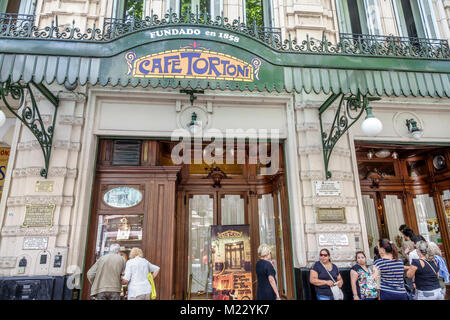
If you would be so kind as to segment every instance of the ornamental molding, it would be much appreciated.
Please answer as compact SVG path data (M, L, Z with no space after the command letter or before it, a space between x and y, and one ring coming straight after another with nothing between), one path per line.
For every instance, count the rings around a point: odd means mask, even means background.
M47 228L43 227L39 228L38 227L24 228L17 226L4 226L1 231L2 237L11 237L34 236L56 236L62 234L68 234L70 229L69 225L54 226Z
M348 261L353 261L351 262L350 263L350 267L354 264L355 252L355 250L342 250L336 249L334 250L330 250L331 261L334 263L337 261L343 262ZM307 254L307 260L310 261L314 261L311 265L312 266L316 260L317 261L319 261L319 252L320 248L316 251L308 251ZM341 266L346 266L345 262L344 264L341 264Z
M343 224L339 224L333 223L335 224L328 223L330 224L305 224L305 232L313 234L318 233L337 233L335 232L344 233L359 233L361 232L361 228L360 224L349 224L351 223Z
M54 204L57 206L72 207L74 202L74 197L70 196L57 196L51 195L47 196L43 195L32 196L26 195L28 196L18 196L16 197L12 196L8 197L7 202L7 207L13 207L29 205Z
M295 98L296 102L295 101L294 108L295 110L314 109L318 110L323 103L323 101L317 101L303 100L302 102L302 98L297 94L295 94Z
M325 177L323 170L307 170L303 171L300 171L300 179L303 180L318 180L322 181L326 178ZM334 180L341 181L353 181L354 177L352 172L335 170L337 171L331 171L333 176Z
M334 207L338 206L341 207L356 207L357 205L357 199L353 197L304 197L303 200L303 205L308 206Z
M5 268L3 269L9 268L13 268L16 266L17 258L18 257L7 256L5 257L0 257L0 268Z
M296 124L296 131L299 132L315 131L319 131L320 130L320 126L318 122L306 122L302 124Z
M78 117L71 115L61 115L60 117L59 115L59 119L58 123L62 125L63 125L82 126L84 123L84 118L82 117Z
M77 176L77 168L73 169L65 167L53 167L49 169L49 172L48 177L55 177L76 178ZM30 167L26 168L18 168L14 169L12 174L14 178L31 177L40 177L40 172L41 168L37 167Z
M75 151L79 152L81 149L81 143L79 142L71 142L67 140L55 140L53 144L53 148L56 149L61 149L66 150ZM37 150L41 149L41 147L38 141L36 140L32 140L30 141L26 141L18 143L18 150L22 151Z
M299 155L310 154L322 154L322 147L319 145L312 145L314 146L299 147L298 150ZM343 147L339 147L335 146L333 150L333 155L338 155L344 157L350 157L351 153L349 149Z

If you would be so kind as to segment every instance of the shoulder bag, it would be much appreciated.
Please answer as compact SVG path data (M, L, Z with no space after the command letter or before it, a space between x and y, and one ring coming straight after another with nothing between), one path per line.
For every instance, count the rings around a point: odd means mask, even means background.
M343 291L338 287L337 283L331 275L323 264L322 261L321 263L323 267L330 277L331 279L334 283L334 285L330 287L330 289L332 292L334 300L343 300L344 296Z

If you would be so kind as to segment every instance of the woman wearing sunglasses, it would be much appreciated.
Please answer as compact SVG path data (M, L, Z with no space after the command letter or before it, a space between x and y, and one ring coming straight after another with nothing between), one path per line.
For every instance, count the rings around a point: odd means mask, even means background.
M338 288L342 288L343 282L342 278L339 272L338 268L335 264L331 263L330 253L328 249L322 249L319 254L321 260L315 263L310 271L310 283L315 286L315 290L316 294L318 300L334 300L332 290L331 292L331 287L337 284Z

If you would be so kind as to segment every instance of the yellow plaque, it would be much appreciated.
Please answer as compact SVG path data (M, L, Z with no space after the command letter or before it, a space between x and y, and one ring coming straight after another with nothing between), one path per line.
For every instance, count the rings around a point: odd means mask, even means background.
M25 217L23 222L22 227L51 227L53 224L53 217L55 208L55 204L46 204L42 205L25 205Z
M54 181L37 181L36 183L35 192L49 192L49 193L53 192Z
M345 210L345 208L317 208L318 223L346 223Z

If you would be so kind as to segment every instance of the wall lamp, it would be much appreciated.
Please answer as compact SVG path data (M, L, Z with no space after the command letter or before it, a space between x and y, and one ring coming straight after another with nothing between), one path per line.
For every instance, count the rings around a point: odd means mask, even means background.
M367 104L366 111L366 115L365 119L361 125L361 129L363 133L367 136L376 136L382 131L383 127L382 123L379 119L374 116L372 112L372 107L368 106Z
M413 119L407 119L406 121L406 125L409 133L413 138L417 140L421 138L423 130L418 127L417 125L417 121L416 121Z
M189 131L193 134L195 134L202 130L201 122L197 121L197 115L194 111L191 116L191 120L188 124Z

